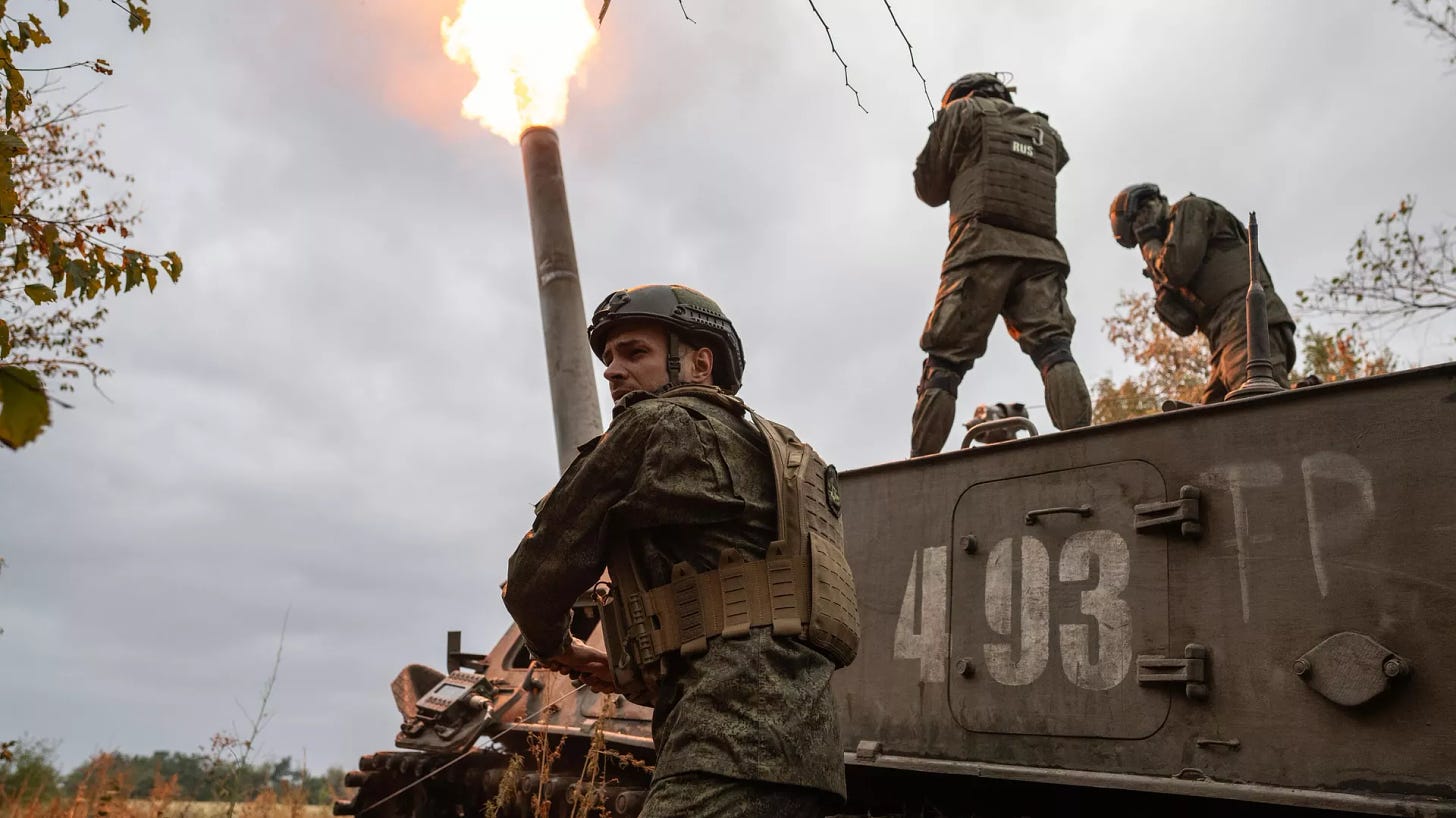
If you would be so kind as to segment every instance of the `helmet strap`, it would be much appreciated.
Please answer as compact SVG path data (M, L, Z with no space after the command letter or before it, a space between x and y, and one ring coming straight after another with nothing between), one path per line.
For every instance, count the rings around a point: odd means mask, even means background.
M681 385L681 360L679 354L679 341L676 332L668 331L667 336L667 353L666 364L669 388Z

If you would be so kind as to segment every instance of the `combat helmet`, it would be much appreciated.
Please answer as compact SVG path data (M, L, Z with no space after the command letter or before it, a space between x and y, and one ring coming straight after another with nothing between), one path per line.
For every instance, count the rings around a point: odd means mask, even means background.
M1007 87L997 73L977 72L964 75L949 85L942 97L942 108L946 107L954 100L974 94L981 96L992 96L1008 102L1012 101L1011 93L1012 89Z
M1117 194L1110 206L1109 217L1114 238L1122 247L1133 248L1138 243L1134 233L1133 220L1140 208L1148 201L1163 197L1157 185L1150 183L1136 183L1125 188Z
M608 335L612 328L629 321L647 320L664 325L669 335L668 365L670 382L676 384L680 364L677 353L678 340L696 346L706 346L714 351L714 383L730 395L738 391L746 363L740 338L733 325L716 302L699 291L680 285L640 285L616 291L603 300L593 313L588 329L590 345L598 359L602 359Z

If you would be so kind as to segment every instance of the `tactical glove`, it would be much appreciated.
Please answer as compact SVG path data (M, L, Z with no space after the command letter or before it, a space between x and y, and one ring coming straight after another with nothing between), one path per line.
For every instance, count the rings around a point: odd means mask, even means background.
M1166 233L1166 227L1157 221L1149 221L1134 227L1134 237L1139 244L1143 244L1153 240L1162 240Z
M1157 292L1155 303L1155 311L1161 320L1180 337L1190 336L1197 328L1197 315L1192 305L1175 289L1159 287Z

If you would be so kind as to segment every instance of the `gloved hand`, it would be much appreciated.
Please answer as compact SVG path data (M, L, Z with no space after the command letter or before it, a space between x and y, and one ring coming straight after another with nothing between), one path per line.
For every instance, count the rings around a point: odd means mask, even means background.
M1197 315L1193 306L1175 289L1159 287L1155 299L1155 311L1164 324L1181 337L1187 337L1197 329Z
M1152 240L1162 240L1167 233L1167 225L1161 218L1162 209L1157 201L1144 203L1133 218L1133 230L1135 239L1140 245Z
M1134 237L1140 245L1155 240L1161 241L1166 234L1166 229L1164 225L1154 220L1149 220L1139 224L1135 224L1134 231Z

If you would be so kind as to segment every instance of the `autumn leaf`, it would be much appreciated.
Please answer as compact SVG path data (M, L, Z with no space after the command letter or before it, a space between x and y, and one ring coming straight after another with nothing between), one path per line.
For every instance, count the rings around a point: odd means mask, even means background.
M164 254L162 264L163 269L174 283L179 281L183 268L183 264L179 255L173 251L169 251Z
M11 157L27 153L28 149L25 140L13 130L6 130L0 133L0 155Z
M16 366L0 366L0 442L12 449L18 449L35 439L50 421L50 406L39 377L32 371Z
M36 304L54 301L58 299L56 292L50 287L40 284L33 283L25 285L24 290L25 294Z
M8 323L0 318L0 358L6 357L10 354L11 348L10 334Z

